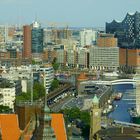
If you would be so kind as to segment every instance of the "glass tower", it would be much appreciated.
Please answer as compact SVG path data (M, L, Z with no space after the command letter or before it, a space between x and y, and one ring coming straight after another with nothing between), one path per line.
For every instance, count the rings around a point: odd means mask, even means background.
M43 51L43 30L37 22L35 22L33 23L32 34L32 53L42 53Z

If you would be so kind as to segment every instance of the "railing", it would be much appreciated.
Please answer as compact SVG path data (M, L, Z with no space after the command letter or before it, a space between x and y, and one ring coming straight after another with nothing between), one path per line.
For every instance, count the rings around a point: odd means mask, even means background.
M127 126L131 126L140 128L140 124L136 124L127 122L125 122L114 120L115 125L116 124L119 124Z

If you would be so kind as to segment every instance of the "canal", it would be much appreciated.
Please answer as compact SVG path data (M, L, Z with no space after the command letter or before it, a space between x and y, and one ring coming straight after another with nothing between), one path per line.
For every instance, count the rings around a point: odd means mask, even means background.
M115 110L114 111L110 113L108 117L119 121L130 122L131 122L131 118L129 114L128 109L132 107L135 107L135 88L133 88L133 84L122 84L118 85L114 85L113 88L115 92L119 92L123 93L123 95L121 99L122 100L115 101L112 103L116 106L117 106Z
M119 121L130 122L131 120L131 118L129 114L128 109L132 107L135 107L135 88L133 88L133 84L117 84L119 85L114 85L113 88L115 92L119 92L123 93L122 99L118 101L114 101L113 104L116 106L117 105L116 109L108 115L108 117ZM73 84L74 86L75 84L75 77L77 76L73 75L69 77L63 76L64 75L57 77L60 81L67 82L69 82Z

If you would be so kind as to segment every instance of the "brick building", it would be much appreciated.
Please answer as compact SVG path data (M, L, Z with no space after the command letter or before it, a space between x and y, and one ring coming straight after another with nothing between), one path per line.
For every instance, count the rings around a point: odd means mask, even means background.
M23 57L26 58L31 58L31 29L30 25L27 25L23 26L23 33L24 37L23 46Z
M120 55L119 60L120 66L123 66L121 67L126 66L127 66L131 67L136 68L140 66L140 49L130 49L120 48L119 51Z
M115 38L113 34L99 34L99 36L97 40L97 46L100 47L117 47L118 43L117 38Z

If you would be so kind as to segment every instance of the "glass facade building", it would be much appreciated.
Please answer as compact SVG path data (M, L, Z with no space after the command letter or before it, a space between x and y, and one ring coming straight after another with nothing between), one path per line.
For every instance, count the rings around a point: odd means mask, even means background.
M32 53L42 53L43 51L43 29L39 27L40 28L33 28L32 31Z
M118 46L124 48L140 48L140 13L138 12L137 12L133 14L129 13L127 13L127 14L123 21L119 22L119 21L114 20L110 23L106 23L106 32L108 33L112 33L116 35L114 36L118 38Z

